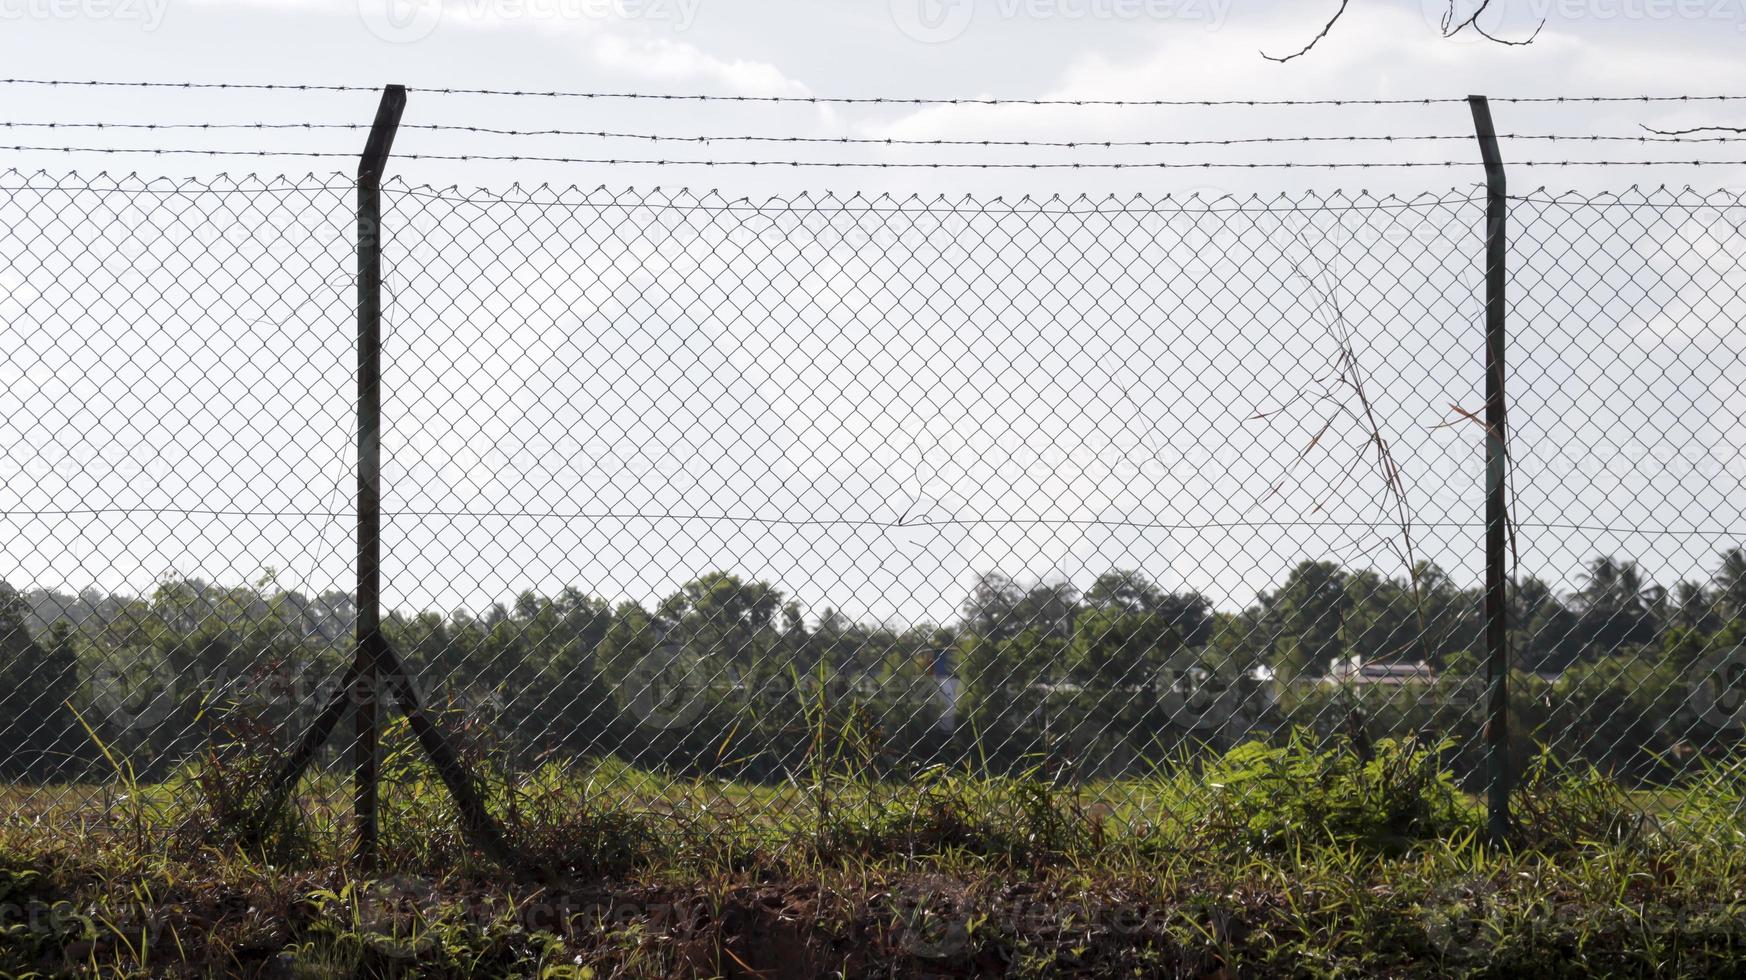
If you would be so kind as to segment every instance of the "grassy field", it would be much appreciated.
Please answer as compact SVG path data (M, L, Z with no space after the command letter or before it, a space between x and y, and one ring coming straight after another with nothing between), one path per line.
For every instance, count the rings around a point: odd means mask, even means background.
M732 977L1746 976L1746 817L1736 768L1717 764L1653 804L1596 774L1544 766L1524 776L1510 845L1486 845L1476 804L1439 768L1436 748L1384 742L1366 757L1342 748L1242 746L1205 768L1171 768L1152 779L1063 788L1029 778L985 779L937 768L898 783L866 780L824 767L786 784L758 786L664 776L610 762L490 776L485 789L523 864L506 870L473 853L440 786L408 752L390 753L383 822L384 872L369 874L346 861L347 803L342 784L320 776L305 786L296 815L261 828L250 821L268 759L214 756L154 785L6 787L0 795L0 971L8 975L344 977Z

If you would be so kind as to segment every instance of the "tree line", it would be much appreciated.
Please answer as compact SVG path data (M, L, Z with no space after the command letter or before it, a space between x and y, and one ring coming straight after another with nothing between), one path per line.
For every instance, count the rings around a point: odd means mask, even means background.
M530 592L477 613L393 613L383 626L435 710L449 715L474 748L526 766L555 755L615 755L641 766L768 780L819 763L818 745L835 744L829 763L894 775L939 762L1005 771L1040 767L1086 777L1130 775L1189 750L1306 725L1335 733L1362 726L1367 737L1431 729L1472 741L1481 719L1456 687L1480 667L1482 597L1429 563L1398 576L1305 560L1243 610L1220 610L1197 592L1163 590L1143 571L1110 570L1082 590L1065 581L1022 582L991 572L973 582L953 621L902 628L858 622L830 608L810 612L773 584L721 571L700 575L656 603L610 602L571 588L549 596ZM97 745L125 755L141 773L167 773L190 753L239 730L283 746L313 713L349 655L353 601L341 592L309 597L262 582L230 587L177 578L140 597L0 589L0 774L26 780L74 779L107 765ZM1512 588L1510 644L1523 755L1538 736L1609 768L1652 777L1671 758L1717 745L1714 735L1672 722L1696 666L1746 638L1746 553L1725 551L1710 581L1658 586L1632 561L1596 556L1568 594L1530 577ZM1366 663L1427 663L1435 681L1358 690L1326 680L1351 657ZM1237 706L1213 726L1184 721L1184 710L1221 696Z

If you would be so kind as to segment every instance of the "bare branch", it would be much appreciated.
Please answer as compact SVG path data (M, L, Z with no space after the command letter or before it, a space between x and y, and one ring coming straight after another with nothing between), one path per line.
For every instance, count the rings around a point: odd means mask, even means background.
M1533 43L1546 24L1544 17L1527 38L1520 40L1504 39L1491 34L1478 24L1478 18L1490 7L1492 0L1482 0L1468 17L1458 24L1454 23L1455 13L1455 0L1449 0L1449 5L1443 17L1442 26L1444 38L1452 37L1464 29L1471 28L1482 37L1495 43L1507 46L1525 46Z
M1287 62L1306 54L1314 48L1321 40L1327 36L1335 25L1345 13L1350 0L1341 0L1339 8L1318 34L1305 46L1294 53L1282 56L1276 56L1268 54L1264 51L1260 52L1263 57L1269 60L1281 63Z
M1746 133L1746 127L1715 125L1707 125L1675 130L1665 130L1652 127L1645 124L1640 124L1640 128L1657 135L1668 136L1679 136L1690 135L1708 132L1721 132Z
M1491 34L1476 24L1472 25L1474 31L1484 38L1494 43L1507 46L1525 46L1530 45L1535 41L1547 22L1543 19L1526 39L1516 40L1501 38Z
M1494 43L1507 46L1525 46L1533 43L1546 25L1546 18L1542 18L1531 34L1523 39L1510 39L1499 37L1490 33L1478 23L1478 18L1491 6L1492 0L1481 0L1469 16L1457 22L1456 17L1455 0L1450 0L1442 18L1439 29L1445 38L1452 37L1462 31L1470 28L1480 36ZM1350 0L1341 0L1340 6L1321 30L1301 49L1287 55L1271 55L1264 51L1260 52L1263 57L1274 62L1285 63L1308 54L1323 39L1327 36L1346 12Z

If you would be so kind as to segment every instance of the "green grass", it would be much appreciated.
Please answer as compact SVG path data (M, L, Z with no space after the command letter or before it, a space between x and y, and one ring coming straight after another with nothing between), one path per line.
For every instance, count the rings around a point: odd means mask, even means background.
M1737 768L1716 764L1678 792L1660 792L1647 819L1636 796L1595 772L1540 765L1524 779L1514 846L1487 846L1476 805L1438 768L1438 747L1383 742L1370 757L1303 744L1241 747L1205 767L1164 766L1154 778L1067 788L1028 777L984 779L938 767L897 783L820 770L780 786L675 778L610 761L515 773L492 770L483 787L527 868L499 869L472 852L438 782L400 745L389 751L383 815L384 874L365 874L346 860L346 792L331 775L305 783L296 816L252 843L234 831L259 785L259 762L208 759L159 784L73 787L79 814L111 806L103 822L13 815L0 831L0 973L11 975L370 977L950 976L1421 977L1464 976L1746 976L1746 826ZM47 800L68 787L0 790L0 801Z

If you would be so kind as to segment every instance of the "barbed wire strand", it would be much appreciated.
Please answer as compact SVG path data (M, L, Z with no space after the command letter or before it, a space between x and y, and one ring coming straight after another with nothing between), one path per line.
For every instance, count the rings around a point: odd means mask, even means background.
M1169 99L934 97L767 95L538 90L407 86L408 91L426 94L626 100L822 104L1133 106L1363 106L1457 104L1466 102L1466 97L1336 99ZM65 87L322 92L378 92L382 86L333 84L100 80L77 80L2 78L0 84ZM1657 95L1492 97L1491 101L1505 103L1574 103L1746 101L1746 95L1726 94L1704 95Z
M1412 161L1250 162L1193 161L1057 162L1030 163L953 161L935 162L829 161L593 158L512 154L396 154L397 160L524 162L619 166L775 167L782 168L936 169L1360 169L1480 167L1479 160ZM311 151L10 145L0 147L1 152L27 152L252 157L355 158L355 152ZM1746 160L1511 160L1511 167L1642 166L1746 166Z
M913 139L889 137L839 137L749 134L686 135L562 129L531 130L436 123L402 125L400 129L520 137L576 137L705 144L720 142L750 142L884 146L966 147L1123 148L1170 146L1228 146L1302 143L1472 141L1473 134L1353 135L1316 135L1189 139L1101 140L946 139ZM366 123L169 123L0 121L2 129L178 131L359 131L371 128ZM1657 135L1555 134L1500 134L1499 139L1530 141L1623 142L1642 144L1731 142L1746 141L1746 135L1689 136L1669 133Z

